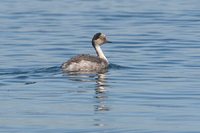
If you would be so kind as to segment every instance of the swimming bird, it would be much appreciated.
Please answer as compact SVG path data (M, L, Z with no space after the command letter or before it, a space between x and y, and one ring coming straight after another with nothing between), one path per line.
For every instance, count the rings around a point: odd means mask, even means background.
M106 43L110 43L112 42L108 41L106 35L102 33L97 33L93 36L92 41L92 45L94 48L96 52L97 56L93 56L86 54L84 54L78 55L72 58L66 62L62 64L62 70L68 72L81 72L79 73L86 72L101 72L107 70L109 63L102 50L100 46Z

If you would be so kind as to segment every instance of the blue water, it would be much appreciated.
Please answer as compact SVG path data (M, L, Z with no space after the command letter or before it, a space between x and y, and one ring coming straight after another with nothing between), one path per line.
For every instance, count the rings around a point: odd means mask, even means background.
M200 133L200 8L200 2L197 0L169 0L165 1L161 0L128 0L124 1L118 0L103 0L99 1L85 0L64 0L60 1L46 0L0 0L0 132L5 133L33 133L38 132L42 133L46 132L51 133L72 133L79 132L92 133L96 132L115 133L127 132L134 133ZM61 64L75 55L82 53L96 54L91 45L91 38L97 32L104 32L113 43L105 45L102 48L111 64L108 72L101 74L90 74L74 75L63 73L60 69Z

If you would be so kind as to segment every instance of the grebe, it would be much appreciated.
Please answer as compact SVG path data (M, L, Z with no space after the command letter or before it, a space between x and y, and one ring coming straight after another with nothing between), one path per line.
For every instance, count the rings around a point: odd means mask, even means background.
M96 52L97 56L93 56L86 54L84 54L78 55L72 58L66 62L62 64L62 70L68 72L100 72L105 71L108 67L109 63L102 50L100 47L102 45L106 43L111 43L111 42L107 40L106 36L102 33L97 33L93 36L92 41L92 45L94 48Z

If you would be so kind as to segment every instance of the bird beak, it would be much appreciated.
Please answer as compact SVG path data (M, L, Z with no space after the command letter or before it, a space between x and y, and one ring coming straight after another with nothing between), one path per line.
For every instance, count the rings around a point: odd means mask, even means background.
M106 43L113 43L110 41L106 41Z

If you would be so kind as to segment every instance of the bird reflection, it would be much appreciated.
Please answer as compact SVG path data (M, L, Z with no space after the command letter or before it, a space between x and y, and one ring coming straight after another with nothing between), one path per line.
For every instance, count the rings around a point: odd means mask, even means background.
M104 117L102 117L102 113L108 111L110 111L110 107L107 105L106 104L107 100L108 102L108 97L106 87L107 86L106 83L106 75L104 74L98 74L98 76L96 82L95 96L96 100L96 105L94 105L95 109L94 110L96 113L96 118L94 120L94 126L101 127L107 126L106 121Z
M102 113L104 113L108 111L110 111L110 107L107 105L108 99L108 94L106 87L109 87L107 86L106 77L106 73L90 74L86 74L68 73L68 79L78 82L81 82L85 83L90 82L96 82L94 97L95 104L94 105L95 118L93 119L94 121L94 126L103 127L107 125L106 123L106 119L103 117Z
M107 93L106 87L105 89L106 85L105 74L98 74L98 77L96 81L97 85L96 83L96 88L95 90L96 94L95 98L96 96L97 104L95 106L95 111L108 111L111 109L107 106L106 105L106 100L108 97L106 91Z
M106 104L107 98L108 98L107 94L106 85L106 73L102 72L102 73L95 74L89 73L63 73L68 75L68 79L73 80L71 81L85 82L83 83L90 82L96 82L95 93L95 97L94 95L96 103L94 106L95 107L94 111L109 111L110 109Z

